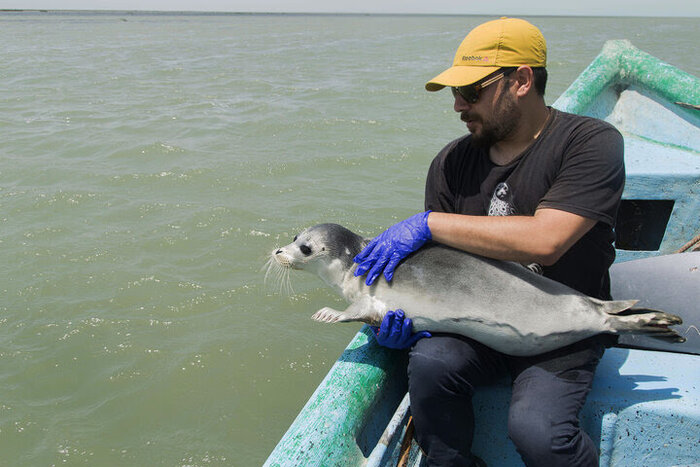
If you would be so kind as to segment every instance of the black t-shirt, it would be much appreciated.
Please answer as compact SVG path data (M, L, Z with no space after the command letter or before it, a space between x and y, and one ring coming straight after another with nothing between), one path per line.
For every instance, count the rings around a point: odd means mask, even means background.
M552 113L540 136L520 155L508 165L498 166L489 159L488 150L472 145L470 134L449 143L433 160L427 177L424 208L434 211L473 215L533 215L538 207L545 207L569 212L598 221L596 225L564 254L556 264L544 268L544 275L593 297L610 299L608 269L615 257L613 228L625 181L623 137L612 125L600 120L567 113L551 109Z

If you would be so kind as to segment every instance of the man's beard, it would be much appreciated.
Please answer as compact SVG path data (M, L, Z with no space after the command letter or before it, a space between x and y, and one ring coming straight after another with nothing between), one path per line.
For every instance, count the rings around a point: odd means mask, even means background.
M488 120L481 118L481 131L472 134L471 141L475 146L487 148L500 141L504 140L514 132L521 117L522 111L517 107L515 99L510 93L501 91L494 107L494 111Z

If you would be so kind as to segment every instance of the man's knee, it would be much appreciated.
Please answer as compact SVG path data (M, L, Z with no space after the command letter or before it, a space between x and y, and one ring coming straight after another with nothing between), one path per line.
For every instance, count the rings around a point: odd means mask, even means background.
M508 421L508 434L519 452L524 459L539 459L546 458L551 451L552 443L552 437L551 422L545 413L538 411L530 411L514 410L511 408Z
M511 410L508 422L508 434L513 443L527 465L538 466L590 466L597 465L597 451L589 437L580 428L577 423L559 422L554 423L546 412L539 410Z

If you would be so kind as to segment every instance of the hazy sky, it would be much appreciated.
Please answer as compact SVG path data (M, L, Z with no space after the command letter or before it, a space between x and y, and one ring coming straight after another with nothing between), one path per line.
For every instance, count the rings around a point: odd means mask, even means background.
M620 15L639 16L700 16L700 0L586 0L582 1L564 0L428 0L226 0L0 0L0 9L88 9L133 10L194 11L282 12L306 12L391 13L476 14L499 15L591 15L616 16Z

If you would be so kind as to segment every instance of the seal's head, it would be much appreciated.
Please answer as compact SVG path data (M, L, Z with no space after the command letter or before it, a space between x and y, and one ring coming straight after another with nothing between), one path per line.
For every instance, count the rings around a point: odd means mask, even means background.
M320 224L304 230L295 237L292 243L272 251L265 279L271 272L276 270L281 287L287 287L291 292L291 286L289 282L289 271L293 269L304 270L315 273L331 286L338 286L343 282L343 278L356 267L353 259L369 241L338 224Z
M277 264L286 268L318 271L319 268L326 269L332 262L344 269L350 269L353 265L353 259L361 250L365 242L362 237L337 224L320 224L306 229L297 235L290 244L275 250L272 255Z

